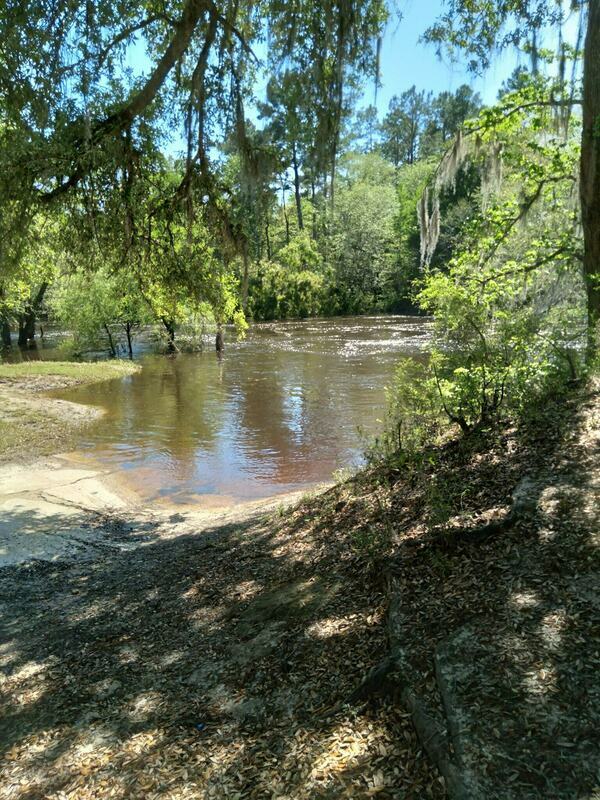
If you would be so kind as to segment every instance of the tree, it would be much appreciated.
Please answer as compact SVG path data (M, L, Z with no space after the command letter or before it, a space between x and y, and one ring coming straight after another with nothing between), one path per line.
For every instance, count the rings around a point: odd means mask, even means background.
M172 270L180 268L182 259L171 257L181 244L170 240L171 233L192 240L198 219L216 241L235 243L244 255L250 243L231 212L214 155L213 142L230 138L247 177L255 177L257 149L246 121L245 105L252 97L258 62L252 46L269 36L269 66L274 74L286 69L305 76L315 114L314 161L330 172L329 194L333 197L335 166L347 88L376 71L375 46L388 14L383 0L353 0L348 3L283 4L273 1L214 4L208 0L151 0L142 4L129 0L115 4L106 0L57 0L50 10L45 0L17 0L0 8L0 31L4 44L0 57L0 96L4 99L0 119L0 218L19 218L19 225L6 225L3 262L16 261L29 224L42 208L58 207L74 220L71 236L78 236L91 270L101 264L100 252L122 250L121 268L135 270L142 264L152 265L163 286L167 277L152 254L162 249ZM186 154L173 181L171 166L159 156L168 139L168 129L185 134ZM137 40L145 48L150 64L146 75L122 68L122 58ZM224 276L215 269L204 269L192 295L201 283L206 298L221 297ZM173 279L178 288L189 282L185 280Z
M454 93L447 91L442 92L432 99L429 109L429 117L422 136L421 151L421 156L427 155L440 151L457 132L467 119L476 116L481 106L480 96L467 85L462 85Z
M588 300L588 310L591 324L596 325L600 317L600 60L597 56L600 52L600 0L589 0L588 19L584 50L582 107L583 111L580 175L580 189L584 238L584 270L587 282Z
M55 319L65 326L73 333L76 351L80 353L96 349L106 349L113 358L119 354L119 350L127 348L129 355L133 355L133 331L142 324L152 321L150 310L139 293L139 289L131 280L120 275L111 275L103 268L93 272L78 271L65 276L53 289L50 296L50 308Z
M560 26L564 20L564 12L561 5L548 0L519 1L508 5L500 0L446 0L447 11L437 23L427 31L426 38L441 47L447 46L451 52L460 49L468 54L470 68L475 71L488 67L493 53L508 46L520 46L529 42L543 26L553 25ZM587 290L588 313L592 335L600 317L600 139L597 122L600 118L600 62L597 55L600 50L600 0L582 0L573 4L580 12L580 32L586 27L583 54L582 128L580 174L581 217L584 237L583 266ZM571 103L568 97L562 103Z
M332 219L328 249L328 259L334 272L332 292L332 311L358 313L381 307L384 295L384 285L394 260L393 218L396 204L393 167L376 154L349 154L345 159L335 211Z
M418 92L415 85L398 97L394 96L390 101L388 112L382 123L382 153L387 158L397 167L404 163L413 164L417 158L419 141L427 120L430 101L430 96L426 96L423 91Z
M10 213L1 222L18 226L22 225L27 229L15 250L10 246L18 241L13 238L10 231L6 231L6 237L0 245L0 257L4 257L0 282L0 324L2 328L2 345L8 347L12 344L11 327L16 323L18 327L18 344L22 347L27 346L35 337L35 323L45 297L48 286L58 272L59 265L63 259L61 233L62 219L47 212L45 214L18 219ZM20 208L20 204L14 204L13 210Z
M419 231L417 217L415 211L419 199L432 176L435 166L431 160L421 160L411 165L403 165L398 172L397 183L397 206L393 221L396 241L396 256L393 269L385 277L384 284L390 301L387 305L393 308L398 305L403 306L408 303L412 306L415 292L415 282L421 275L419 248Z
M251 277L249 297L249 309L253 318L267 320L280 318L313 316L323 311L325 300L325 280L322 270L322 259L315 243L305 232L300 232L288 244L281 248L273 262L261 261L255 268Z
M378 149L379 144L380 126L378 120L378 114L375 106L371 105L359 110L355 115L349 137L353 146L350 148L363 153L369 153Z
M534 105L505 117L505 108L514 108L516 96L508 96L495 108L485 109L472 125L481 135L479 158L490 142L503 142L505 174L483 208L473 206L469 217L464 219L449 262L425 268L417 300L421 308L433 316L433 338L429 361L418 369L404 365L399 372L392 398L397 432L399 422L428 434L435 428L435 422L444 417L466 432L491 421L501 408L517 415L579 376L586 331L585 287L580 268L581 246L577 197L573 190L577 175L579 151L575 138L566 141L556 130L551 110Z
M306 76L287 70L278 78L271 78L267 86L267 102L260 104L261 116L267 120L267 131L276 147L280 147L280 159L282 164L291 165L293 176L293 183L298 229L302 230L304 226L301 191L301 164L307 165L309 155L315 148L312 134L314 130L313 110L310 101L311 93Z

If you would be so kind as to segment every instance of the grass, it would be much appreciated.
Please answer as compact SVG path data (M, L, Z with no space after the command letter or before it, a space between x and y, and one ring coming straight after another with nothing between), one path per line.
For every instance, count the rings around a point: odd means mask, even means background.
M0 462L22 462L37 457L67 451L74 446L77 427L65 419L53 417L40 411L33 411L10 408L0 420Z
M48 390L78 384L90 384L122 377L137 372L140 367L128 361L114 361L106 362L48 362L36 361L13 364L0 364L0 462L23 462L37 457L66 451L76 446L77 432L81 425L96 418L94 409L89 408L89 413L72 414L73 406L63 405L39 393Z
M12 364L0 364L0 379L25 379L29 377L49 376L69 378L79 383L90 383L108 380L133 373L139 370L138 366L129 361L120 360L92 362L29 361Z

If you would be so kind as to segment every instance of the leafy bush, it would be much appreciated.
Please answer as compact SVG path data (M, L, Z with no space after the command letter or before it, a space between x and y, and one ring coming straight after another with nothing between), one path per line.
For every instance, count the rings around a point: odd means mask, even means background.
M262 261L255 267L249 283L249 302L248 309L251 317L258 320L267 320L314 316L323 312L325 300L325 277L307 266L319 267L320 257L313 242L305 236L299 236L278 253L278 262Z
M433 436L443 418L466 432L491 421L501 408L516 416L578 376L583 363L587 323L584 282L582 277L576 189L578 145L542 128L538 112L531 122L524 113L512 115L505 129L494 120L493 136L503 138L505 179L473 219L467 219L461 230L462 245L448 264L427 270L417 300L423 310L434 317L434 335L428 361L422 365L400 364L390 395L390 415L384 448L413 446Z

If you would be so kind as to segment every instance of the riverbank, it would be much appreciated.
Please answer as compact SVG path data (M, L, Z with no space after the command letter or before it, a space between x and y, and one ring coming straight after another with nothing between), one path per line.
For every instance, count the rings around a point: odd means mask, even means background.
M81 427L102 415L103 409L48 397L46 392L75 385L98 383L132 374L140 370L139 366L127 361L106 361L93 363L42 361L29 361L16 364L0 364L0 464L13 462L20 464L32 461L40 457L66 451L72 447L78 431Z
M228 517L202 518L190 511L156 513L130 509L86 518L102 536L98 545L50 563L37 561L3 569L2 661L5 713L0 724L4 768L1 798L240 798L442 798L448 786L452 795L490 800L592 799L597 778L598 680L597 606L600 412L598 385L590 385L565 400L550 401L526 425L504 427L430 451L423 460L379 468L294 505L274 504Z

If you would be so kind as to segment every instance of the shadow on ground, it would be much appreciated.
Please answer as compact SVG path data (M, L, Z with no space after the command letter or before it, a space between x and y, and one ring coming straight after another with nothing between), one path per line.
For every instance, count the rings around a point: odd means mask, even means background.
M489 800L534 800L552 798L589 800L600 795L600 757L597 734L600 727L600 607L597 593L600 575L600 406L598 392L581 394L566 404L551 401L535 422L472 449L456 447L423 488L430 513L436 509L430 498L439 499L437 524L415 532L417 547L407 550L394 569L394 590L400 599L399 625L410 674L418 676L419 690L447 721L456 755L473 798ZM512 489L519 484L527 494L524 514L484 543L469 543L465 534L507 511Z
M423 755L407 714L395 704L345 703L370 668L387 656L385 572L402 599L403 645L419 692L443 715L445 703L460 761L471 779L474 797L523 800L592 798L596 780L599 709L596 577L598 573L598 395L575 404L551 403L538 423L446 447L412 471L407 465L331 491L295 508L197 532L180 520L156 522L130 552L101 551L88 560L6 568L2 573L2 719L0 726L4 775L0 798L281 798L434 798L444 796L442 783ZM515 486L527 475L531 480L531 513L481 545L452 544L452 529L474 527L505 509Z
M0 725L4 775L0 796L28 800L35 798L286 797L369 797L375 789L408 797L442 796L441 786L420 751L406 716L391 708L369 709L342 705L373 662L385 651L381 596L359 568L345 537L329 531L313 534L306 505L294 536L287 531L283 514L164 539L170 523L145 532L146 540L130 552L99 551L94 559L6 568L2 572L2 690L4 711Z

